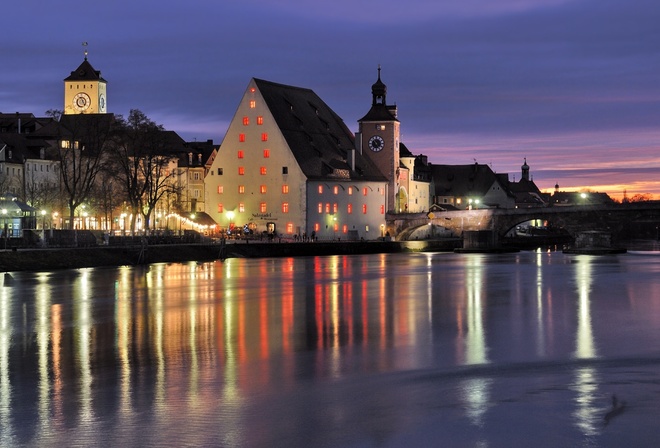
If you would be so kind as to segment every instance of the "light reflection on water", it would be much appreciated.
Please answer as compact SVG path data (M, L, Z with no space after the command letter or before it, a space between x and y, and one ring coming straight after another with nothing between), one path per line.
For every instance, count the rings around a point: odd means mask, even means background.
M39 273L14 273L15 283L0 288L0 442L1 446L121 444L125 446L220 446L307 445L402 446L414 439L418 446L434 446L437 439L459 446L505 446L517 438L543 446L590 443L613 447L623 437L616 428L644 428L660 415L651 398L660 396L659 355L648 341L660 336L660 305L654 300L660 261L624 256L603 258L538 252L500 255L423 254L314 257L175 264ZM635 407L620 416L618 426L602 424L613 392L628 394L647 412L629 419Z

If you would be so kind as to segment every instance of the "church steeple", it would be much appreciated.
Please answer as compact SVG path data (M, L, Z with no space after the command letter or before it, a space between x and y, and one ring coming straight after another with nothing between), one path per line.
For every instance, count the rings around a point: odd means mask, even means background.
M70 76L64 79L65 86L64 101L64 114L80 114L78 113L94 114L107 113L107 81L101 76L101 72L94 69L88 60L87 42L83 42L84 52L84 60L77 69L71 72Z
M530 168L526 161L526 158L524 158L524 163L521 167L522 172L522 176L521 179L527 181L531 180L529 176Z
M378 104L382 105L386 105L386 94L387 88L385 84L381 80L380 74L381 72L381 67L379 64L378 69L378 78L376 82L372 86L372 95L373 97L372 106L378 105Z

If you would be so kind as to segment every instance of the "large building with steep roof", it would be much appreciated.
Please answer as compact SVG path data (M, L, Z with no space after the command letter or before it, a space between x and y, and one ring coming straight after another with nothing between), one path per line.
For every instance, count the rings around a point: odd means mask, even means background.
M388 181L376 164L355 147L355 138L339 116L310 89L284 85L253 78L249 83L206 179L207 199L207 211L222 228L246 226L255 232L282 235L314 235L321 239L374 239L384 234Z

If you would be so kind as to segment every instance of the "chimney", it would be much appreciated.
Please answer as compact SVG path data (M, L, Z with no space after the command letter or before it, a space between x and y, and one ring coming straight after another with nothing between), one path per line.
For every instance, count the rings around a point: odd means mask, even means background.
M355 171L355 166L356 150L354 149L349 149L347 152L347 161L351 171Z
M21 120L19 112L16 112L17 120L18 131L16 132L19 134L21 134Z

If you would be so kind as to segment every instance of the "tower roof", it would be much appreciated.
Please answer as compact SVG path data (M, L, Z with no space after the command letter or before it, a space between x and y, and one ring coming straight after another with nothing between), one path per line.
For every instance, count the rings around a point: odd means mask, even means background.
M71 72L70 76L64 79L64 81L98 81L106 83L108 82L102 78L100 71L95 70L89 62L85 56L84 60L77 69Z
M378 79L372 86L372 106L368 113L365 116L358 120L358 122L367 121L399 121L396 117L396 106L388 106L386 102L386 94L387 88L380 78L381 68L379 65L378 70Z

